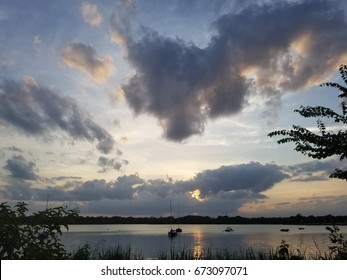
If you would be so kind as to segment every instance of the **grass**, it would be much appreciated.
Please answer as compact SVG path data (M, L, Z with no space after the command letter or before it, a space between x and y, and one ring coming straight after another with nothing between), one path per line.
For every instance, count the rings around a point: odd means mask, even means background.
M96 259L103 260L136 260L143 259L142 254L142 252L136 252L138 251L132 249L130 245L124 248L120 245L119 244L115 246L110 248L101 247L101 249L96 251Z
M211 248L207 248L199 254L194 254L194 251L190 249L184 249L176 251L171 250L169 254L163 253L162 252L158 254L158 259L163 260L209 260L326 260L341 259L335 254L325 252L307 253L306 250L302 251L298 249L296 250L291 250L284 241L275 249L271 249L267 251L262 250L260 251L256 251L250 248L244 251L235 251L227 249L219 250L214 250Z
M317 246L317 251L313 253L307 253L306 249L305 251L291 249L285 241L282 241L280 245L277 248L266 251L262 250L258 251L253 250L251 247L244 251L233 251L228 249L218 250L213 250L211 247L205 248L198 253L196 253L190 248L184 248L180 250L176 250L172 249L167 252L158 252L156 257L152 259L165 260L328 260L341 259L341 255L331 250L327 252L321 252ZM112 247L102 247L96 250L91 254L88 250L88 246L84 246L75 252L74 259L112 260L143 260L144 258L142 252L138 252L129 245L125 247L119 245Z
M171 249L169 252L158 252L156 257L153 259L164 260L347 260L347 240L339 233L339 229L337 226L325 228L330 232L329 237L331 244L326 251L322 251L315 242L316 248L312 253L308 253L307 250L294 249L290 248L290 245L283 240L278 247L267 251L254 251L251 247L242 252L236 251L232 251L228 249L218 250L214 250L210 247L202 248L199 252L195 252L189 247L178 250ZM112 247L96 249L92 255L90 252L90 248L87 244L72 254L72 259L82 259L111 260L139 260L144 259L142 252L138 252L129 245L124 248L120 244Z

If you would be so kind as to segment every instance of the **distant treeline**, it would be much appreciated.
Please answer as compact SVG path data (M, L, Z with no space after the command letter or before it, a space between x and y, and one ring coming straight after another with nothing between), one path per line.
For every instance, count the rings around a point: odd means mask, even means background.
M347 216L334 216L330 215L322 216L304 216L297 214L296 216L284 217L245 217L237 216L233 217L225 216L219 216L215 218L207 216L203 216L189 215L178 218L164 217L126 217L114 216L110 217L104 216L99 216L95 217L89 216L79 216L73 220L73 224L169 224L172 222L175 224L280 224L325 225L347 225Z

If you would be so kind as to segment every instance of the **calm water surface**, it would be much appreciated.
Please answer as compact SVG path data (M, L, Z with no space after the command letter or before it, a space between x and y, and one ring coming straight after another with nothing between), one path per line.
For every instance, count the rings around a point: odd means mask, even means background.
M329 237L329 232L324 228L327 226L304 226L305 230L298 230L303 226L291 225L232 225L234 232L224 232L226 226L222 225L182 225L183 232L176 237L172 238L168 237L167 233L170 228L170 225L71 225L68 232L63 232L62 241L69 251L74 251L88 242L93 251L103 248L112 247L120 245L125 249L129 244L134 253L144 258L156 258L160 254L168 254L170 257L170 251L191 250L195 254L199 254L206 249L210 249L214 253L222 250L227 249L231 252L236 252L241 253L251 247L254 251L263 251L267 252L272 249L276 249L284 239L290 246L290 249L299 250L307 255L325 252L331 244ZM340 226L340 233L347 235L347 226ZM281 232L280 228L288 228L290 232Z

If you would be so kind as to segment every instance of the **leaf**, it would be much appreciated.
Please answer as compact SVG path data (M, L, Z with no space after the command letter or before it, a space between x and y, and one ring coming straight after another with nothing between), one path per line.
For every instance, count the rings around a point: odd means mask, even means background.
M324 159L333 156L340 156L340 160L347 159L347 129L329 133L323 119L333 119L335 123L339 123L341 125L347 125L347 105L345 100L341 102L342 115L329 108L321 106L303 106L293 111L305 118L317 118L317 126L319 130L319 134L298 125L293 125L291 129L284 129L275 131L268 133L268 137L282 136L282 139L277 140L277 144L282 144L293 143L295 146L294 150L315 159ZM347 88L335 82L328 82L319 85L336 88L339 92L338 98L347 98ZM347 180L347 171L337 169L329 177ZM340 65L339 70L343 80L347 85L347 65Z

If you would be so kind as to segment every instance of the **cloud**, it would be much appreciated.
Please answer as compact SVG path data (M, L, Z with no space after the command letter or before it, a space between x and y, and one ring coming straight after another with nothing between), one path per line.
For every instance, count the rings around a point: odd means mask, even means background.
M63 61L68 67L77 69L88 74L93 80L99 83L106 82L111 76L113 72L114 68L111 56L108 55L101 59L96 58L96 50L92 47L79 42L69 42L63 49L61 53L61 57Z
M250 71L255 76L257 85L263 88L269 87L273 89L288 90L296 90L305 86L320 83L341 63L341 58L346 56L347 41L343 38L347 35L344 11L340 9L335 1L310 1L300 2L280 2L268 4L261 6L254 5L246 8L236 15L228 14L218 19L215 24L219 35L212 40L217 44L224 46L225 42L230 43L230 51L232 51L233 61L244 71ZM290 21L293 17L296 21Z
M137 215L151 214L160 215L169 211L167 202L171 199L178 200L189 213L207 214L209 212L217 215L224 211L234 212L245 203L258 201L267 198L262 192L271 188L277 183L288 177L278 165L263 165L259 163L252 162L247 164L226 166L201 172L189 180L181 180L175 181L171 179L165 180L161 179L145 180L136 174L120 176L114 180L110 181L97 179L86 181L75 180L62 186L52 186L45 188L36 188L28 184L15 191L17 185L11 182L0 190L4 198L15 200L25 195L33 200L39 199L44 200L48 192L52 201L73 201L83 203L83 207L93 207L90 205L98 205L102 202L114 204L115 210L120 204L124 206L129 214L138 209ZM192 191L199 190L200 199L192 196ZM155 214L156 209L161 205L161 211ZM126 205L124 201L128 201Z
M123 1L118 1L116 4L116 12L113 12L110 19L111 27L111 41L115 43L120 46L126 50L128 46L127 45L129 40L131 40L130 34L131 32L131 21L134 17L136 15L135 11L135 7L131 0L125 0Z
M98 160L98 164L102 169L97 172L102 173L104 173L109 171L113 169L114 170L120 171L123 166L128 164L129 163L128 161L123 159L123 160L120 161L118 158L110 158L112 159L102 156L100 156Z
M37 191L41 191L40 190L32 188L32 186L29 181L19 179L11 178L7 181L7 185L3 186L0 190L1 194L4 199L9 199L17 201L21 201L30 200L37 198L37 197L32 196L35 195Z
M255 95L263 98L268 106L279 104L282 92L299 90L307 86L317 85L325 80L347 56L347 24L344 13L334 1L309 1L299 2L274 2L270 4L252 5L240 9L239 13L226 13L213 23L214 33L208 45L202 48L178 38L169 38L142 26L142 37L138 39L131 37L132 24L119 13L111 18L112 31L125 42L121 43L127 48L128 58L136 72L122 88L128 104L136 114L150 114L156 117L163 129L165 138L175 141L181 141L191 136L203 133L207 120L238 113L251 102L250 97Z
M20 148L13 146L9 147L3 149L6 150L13 152L17 152L22 153L23 152Z
M277 183L289 177L284 173L282 171L280 166L273 164L266 164L264 165L257 162L251 162L246 164L227 166L223 166L217 169L211 170L206 170L197 174L191 182L196 188L200 189L202 198L203 197L221 192L228 192L247 191L255 193L260 193L273 187Z
M88 140L89 142L97 141L97 149L103 153L108 153L114 148L115 142L112 136L103 128L93 121L88 113L80 108L72 98L60 96L51 89L37 84L32 78L21 82L17 82L12 80L5 80L0 85L0 119L30 135L41 136L48 135L58 128L66 133L74 139Z
M82 178L83 177L75 176L57 176L59 177L54 177L50 179L54 181L69 180L67 179L74 180L81 180Z
M53 184L45 188L33 186L32 180L25 180L11 174L0 188L0 193L4 199L18 201L18 200L45 201L48 193L52 202L73 202L78 204L82 214L87 215L91 214L104 215L162 216L169 215L169 203L171 199L175 210L176 202L180 202L180 215L193 214L214 216L223 215L226 211L230 215L238 215L243 206L253 205L258 213L273 215L273 209L262 208L263 202L268 199L265 192L284 180L304 176L306 172L313 172L311 176L315 176L316 172L322 172L328 167L330 163L318 164L312 162L291 166L280 166L273 164L262 164L255 162L245 164L222 166L215 169L205 170L198 173L192 178L185 180L161 179L147 180L142 178L137 174L119 176L114 180L109 181L97 179L84 181L79 177L70 177L54 178L45 181ZM321 197L309 196L300 198L295 202L285 202L274 205L277 215L284 215L301 213L306 215L319 214L326 214L327 210L337 214L342 213L346 200L346 196L337 197L333 196ZM35 166L22 158L13 157L12 159L23 164L25 170L35 170ZM192 194L196 189L200 190L198 199ZM59 186L60 181L64 179L64 184ZM323 203L326 208L319 207ZM11 168L16 171L19 168Z
M97 179L84 181L79 177L65 177L48 180L52 185L45 188L34 187L29 180L20 179L20 175L14 176L10 175L6 185L0 186L0 193L5 199L14 200L20 200L45 201L48 193L51 201L72 201L78 203L83 214L131 215L160 216L169 214L169 201L179 201L181 215L190 214L217 216L227 211L230 215L237 215L244 205L252 205L264 214L271 210L262 209L261 202L268 199L265 192L284 180L297 180L305 181L316 178L334 165L334 160L325 162L311 162L290 166L281 166L274 164L263 164L256 162L251 162L244 164L222 166L215 169L203 170L190 179L185 180L161 179L155 179L147 180L142 178L137 174L119 176L114 180L109 181ZM292 211L306 211L308 215L320 211L319 205L325 202L329 204L329 209L333 209L332 205L338 205L340 212L345 198L336 200L336 197L310 197L299 198L297 202L285 203L274 205L277 211L283 211L288 214ZM24 166L24 170L34 170L34 165L26 160L14 158ZM113 168L112 164L108 165L108 159L106 159L105 168ZM60 179L64 180L64 184L59 186ZM17 170L17 167L10 170Z
M329 179L329 175L334 172L336 168L341 169L346 169L346 163L342 162L337 158L333 159L323 160L314 160L309 162L283 167L284 172L286 172L290 177L292 181L299 181L303 182L310 181L321 181Z
M18 156L14 156L6 161L6 166L5 164L4 169L10 172L10 177L17 179L28 180L36 180L39 178L35 173L36 169L35 168L35 163L33 162L28 162L23 156L19 155Z
M125 175L117 178L116 180L108 182L104 180L97 180L87 181L82 183L74 189L67 192L68 197L66 198L82 201L93 201L105 199L124 200L133 200L137 191L136 187L141 184L145 181L136 175Z
M91 4L87 3L83 3L81 6L81 13L83 17L84 21L93 26L95 26L99 25L102 21L102 17L98 10L96 5Z

